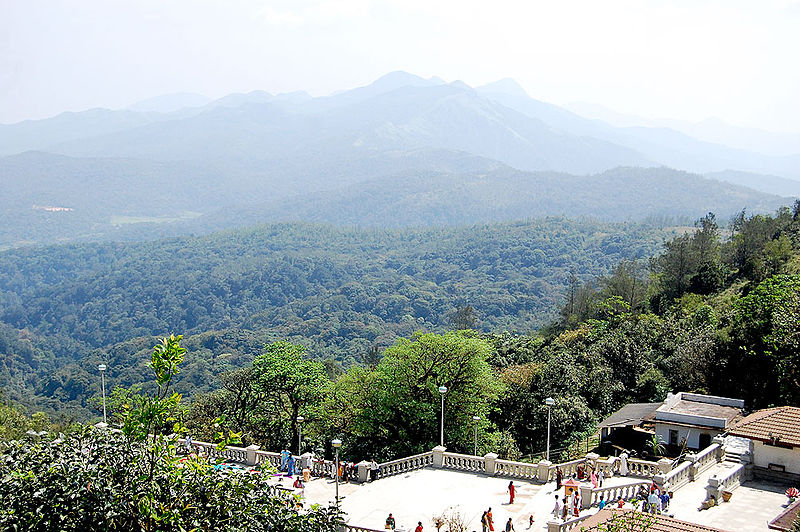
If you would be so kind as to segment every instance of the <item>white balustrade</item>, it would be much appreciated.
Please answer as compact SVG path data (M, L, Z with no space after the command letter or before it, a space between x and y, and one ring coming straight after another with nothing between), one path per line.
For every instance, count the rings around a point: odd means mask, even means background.
M570 478L577 473L577 468L580 466L584 466L586 459L584 458L579 459L557 464L554 464L549 467L549 481L555 480L556 476L556 469L560 468L564 479Z
M684 461L677 467L668 473L663 478L663 483L667 486L669 491L675 491L693 480L691 474L691 470L693 463L690 461Z
M711 467L718 461L718 451L720 448L720 444L714 443L709 446L695 455L695 465L697 473L695 474L699 474Z
M443 463L442 467L457 470L475 472L486 472L486 466L484 457L445 452L443 455Z
M737 464L722 477L718 477L714 476L709 479L706 489L709 495L713 495L719 501L721 492L726 491L732 491L740 485L746 480L746 468L745 464Z
M590 497L584 497L583 503L583 507L587 508L599 503L601 496L608 503L616 502L620 499L628 500L634 498L638 493L641 487L649 489L651 482L650 480L621 485L592 488Z
M651 478L656 475L661 473L657 462L635 459L628 459L627 462L629 472L628 473L629 476L634 476L638 477Z
M399 474L410 471L424 468L433 465L433 452L427 452L409 457L399 459L385 463L379 465L379 476L382 477Z
M538 464L519 462L504 460L496 460L495 465L495 475L532 480L538 479Z
M271 452L267 451L262 451L258 450L260 451L256 451L256 465L267 463L276 468L280 468L281 458L280 453Z

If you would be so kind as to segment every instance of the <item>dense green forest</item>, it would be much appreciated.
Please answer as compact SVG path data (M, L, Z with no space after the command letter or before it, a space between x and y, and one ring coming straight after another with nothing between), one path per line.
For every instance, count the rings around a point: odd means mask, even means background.
M2 385L10 397L54 409L77 409L77 415L86 415L87 400L99 392L96 367L101 360L109 365L109 382L128 386L141 381L146 369L140 355L152 346L154 335L183 332L191 354L177 384L181 392L189 394L213 389L216 374L247 364L270 340L287 339L304 344L315 359L330 359L331 370L359 362L372 346L385 347L417 330L439 331L452 327L452 313L459 307L472 306L479 331L532 331L554 319L571 275L585 280L608 271L618 260L648 257L672 231L641 224L612 224L555 218L536 221L445 229L365 230L312 225L273 225L206 236L141 243L101 243L10 250L0 254L0 341Z
M453 450L469 452L473 441L473 415L479 415L479 449L490 449L510 458L544 449L547 410L543 399L555 397L553 438L561 444L591 435L598 420L627 402L662 401L668 391L694 391L744 398L749 410L800 402L800 382L798 378L800 333L800 205L780 210L773 216L738 216L724 237L712 214L699 220L695 229L665 242L663 251L649 261L621 261L611 272L583 284L573 279L560 316L551 326L535 334L487 333L465 330L443 334L419 333L365 359L340 376L326 376L324 364L304 360L304 347L286 342L270 343L251 365L221 376L219 391L197 395L186 413L187 425L199 435L209 435L208 420L221 418L246 439L274 448L296 445L298 413L306 417L306 447L325 451L325 441L334 436L344 439L346 455L358 459L372 455L385 459L427 450L437 443L438 385L447 385L447 445Z
M512 457L543 450L546 422L545 396L555 397L553 439L564 444L592 433L599 419L630 401L661 401L668 391L695 391L745 398L749 409L800 402L798 375L800 338L800 202L769 215L740 215L722 229L712 213L664 240L649 260L642 258L665 232L637 226L587 233L586 224L561 220L444 231L357 232L313 226L274 226L208 237L131 245L106 244L8 252L2 256L8 265L36 265L37 276L5 276L3 337L5 386L11 396L32 389L55 409L82 415L97 404L96 363L107 362L113 387L108 403L114 420L140 392L154 338L130 327L132 338L125 340L122 327L81 338L83 318L62 321L52 309L109 312L112 302L125 308L124 290L147 290L139 275L167 290L175 282L179 287L160 296L186 302L178 314L142 314L143 318L188 329L186 362L174 385L192 396L179 415L196 438L212 438L220 426L241 433L243 441L274 449L296 445L298 414L306 418L304 446L324 453L331 437L343 438L345 457L387 459L428 449L437 442L438 386L448 386L448 448L470 451L474 416L479 415L479 446ZM223 272L253 280L268 241L287 267L299 265L303 275L278 277L298 300L283 302L290 309L307 308L309 315L295 314L297 332L249 320L250 326L202 331L215 321L187 321L187 313L201 296L179 298L178 290L192 290L182 278L189 269L211 264L215 267L190 277L198 285L216 278L206 295L215 295ZM553 282L545 304L561 311L546 313L547 326L533 320L537 307L526 307L546 280ZM255 311L273 292L263 285L243 283L238 288L261 299L246 299ZM600 273L596 277L578 274L574 257L583 257ZM376 317L357 328L343 326L350 312ZM47 261L59 250L64 264L83 264L83 270L70 272ZM332 272L347 279L351 290L343 295ZM388 270L399 276L400 282L382 278ZM301 295L310 295L314 304L304 308ZM556 277L535 278L536 271L547 271ZM387 249L389 243L406 242L408 247ZM387 298L399 303L394 307L382 306ZM370 325L380 334L365 337ZM316 336L298 334L307 326ZM32 304L14 306L16 297ZM336 245L351 252L332 253ZM89 278L100 286L84 286Z

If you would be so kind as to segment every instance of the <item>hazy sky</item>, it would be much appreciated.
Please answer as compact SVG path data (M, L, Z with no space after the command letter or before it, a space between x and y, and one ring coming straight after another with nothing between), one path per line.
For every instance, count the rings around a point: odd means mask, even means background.
M5 123L98 106L116 108L159 94L186 91L218 97L228 93L258 89L280 92L302 89L316 95L365 84L392 70L405 70L426 77L437 75L449 81L460 78L472 86L512 76L535 98L559 104L580 101L597 103L621 112L652 118L703 119L712 115L734 124L783 131L800 131L800 0L547 0L382 0L205 1L201 0L0 0L0 122Z

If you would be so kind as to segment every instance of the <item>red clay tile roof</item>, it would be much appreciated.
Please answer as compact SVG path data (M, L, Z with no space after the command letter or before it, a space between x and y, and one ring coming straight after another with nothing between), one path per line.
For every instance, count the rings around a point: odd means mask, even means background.
M767 442L774 440L778 443L800 447L800 407L785 406L756 411L737 422L728 430L729 434Z
M678 520L662 515L645 514L633 509L610 509L606 508L598 512L584 521L580 522L573 528L573 532L584 531L588 532L606 530L599 525L610 523L612 519L626 519L630 521L631 528L624 528L624 530L646 530L650 532L727 532L723 530L702 525Z
M787 531L785 532L791 531L793 524L800 516L800 499L790 506L769 523L768 528L776 530Z

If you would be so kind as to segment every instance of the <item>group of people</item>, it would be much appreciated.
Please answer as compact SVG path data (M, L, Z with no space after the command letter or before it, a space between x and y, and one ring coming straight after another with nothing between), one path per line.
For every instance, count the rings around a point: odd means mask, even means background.
M396 523L395 519L390 512L385 522L385 530L396 530ZM414 532L423 532L423 526L421 521L419 520Z
M596 469L594 466L590 465L586 469L583 465L579 465L576 469L572 476L573 479L580 481L587 481L591 483L594 488L602 487L606 475L602 469ZM556 478L556 490L560 489L562 485L564 476L560 467L556 467L555 480Z
M492 510L491 506L487 511L483 512L481 519L482 532L491 532L495 531ZM512 518L509 517L504 528L505 532L510 532L515 531ZM513 482L509 484L509 489L513 491ZM512 496L512 504L513 502L513 494Z
M564 497L560 497L559 494L555 494L555 504L552 513L554 517L566 520L570 517L579 517L581 506L581 498L580 494L577 490Z

